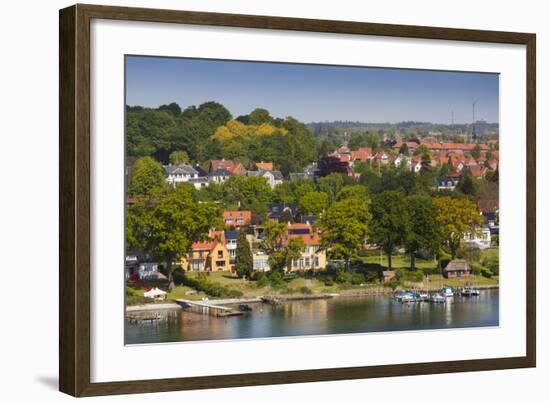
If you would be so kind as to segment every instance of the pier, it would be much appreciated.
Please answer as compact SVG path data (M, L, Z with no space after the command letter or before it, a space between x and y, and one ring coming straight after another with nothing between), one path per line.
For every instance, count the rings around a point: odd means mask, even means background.
M193 312L205 314L211 314L217 317L223 317L238 316L243 315L243 312L234 310L232 308L207 301L195 301L183 299L177 299L176 303L182 307L188 309Z

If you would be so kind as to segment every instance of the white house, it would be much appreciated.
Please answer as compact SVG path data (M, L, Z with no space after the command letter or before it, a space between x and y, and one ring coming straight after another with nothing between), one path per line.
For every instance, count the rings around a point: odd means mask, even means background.
M278 171L263 170L259 170L257 171L247 171L247 176L254 176L261 177L265 178L268 184L271 188L273 188L277 185L282 184L283 180L282 172Z
M464 238L466 244L473 247L481 249L486 249L490 248L491 244L491 232L488 227L484 227L477 230L476 234L472 235L468 233L465 233Z
M182 183L188 182L192 179L196 179L199 178L199 172L192 167L188 165L183 165L175 166L169 165L167 166L163 166L166 176L166 182L174 186L177 184Z
M208 174L208 181L211 182L217 183L221 183L225 182L228 178L232 176L233 174L226 170L222 169L218 169Z
M253 261L253 269L256 271L266 272L270 270L269 261L269 256L265 253L262 251L257 251L252 253Z
M238 231L234 230L232 231L225 231L224 235L225 237L225 244L229 254L230 263L234 264L235 262L237 246Z

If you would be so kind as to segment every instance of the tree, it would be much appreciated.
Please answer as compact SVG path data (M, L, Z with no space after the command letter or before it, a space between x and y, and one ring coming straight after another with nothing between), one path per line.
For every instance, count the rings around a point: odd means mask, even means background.
M326 208L328 204L328 195L323 192L312 192L305 193L299 200L300 209L303 214L318 215L322 213Z
M278 220L279 220L280 223L293 223L294 221L294 217L291 210L289 209L285 209L281 214Z
M336 196L336 200L340 201L349 198L357 198L363 201L368 202L368 188L363 185L349 185L344 187L338 192Z
M349 265L349 260L356 255L363 245L367 235L369 223L369 214L368 205L365 201L355 197L350 197L334 203L330 206L321 220L322 240L323 246L328 249L335 258L344 258L346 269Z
M372 220L370 226L370 241L379 244L387 255L388 263L388 269L392 270L392 254L396 246L403 244L409 234L410 226L404 195L397 191L387 191L374 196L371 205L371 210Z
M443 241L447 246L453 259L454 259L463 239L465 234L475 235L477 227L483 222L482 216L478 211L476 205L472 202L466 199L457 199L446 196L442 197L434 198L433 202L438 209L438 214L437 221L440 228Z
M334 173L337 173L347 175L349 166L347 162L341 161L338 157L326 155L321 157L318 162L319 174L322 177L324 177Z
M420 169L421 174L426 173L431 171L431 159L429 154L427 153L423 153L421 161L421 171Z
M181 165L189 162L189 158L186 152L181 150L179 151L175 151L170 154L169 159L169 160L172 165Z
M248 124L255 125L267 124L271 124L273 121L272 117L270 115L268 110L261 108L256 108L249 114L248 119Z
M440 237L439 228L437 220L438 210L432 201L432 197L425 195L412 195L405 199L410 227L409 233L405 242L406 248L410 255L411 269L415 269L415 255L419 250L424 249L430 250L436 252L439 247L440 241Z
M302 237L298 236L299 237L292 237L288 240L284 249L284 262L290 272L292 266L292 261L300 258L302 253L305 248L305 243Z
M167 105L162 105L157 109L163 111L167 111L174 115L176 117L178 117L181 113L182 111L180 107L177 103L173 102Z
M193 106L186 108L182 113L179 120L179 127L172 140L172 150L185 149L191 159L200 162L207 160L213 156L212 152L217 152L218 148L212 145L211 137L218 127L222 126L231 120L231 113L222 105L215 102L206 102L197 107Z
M172 139L179 129L175 118L170 112L147 109L142 109L144 110L128 112L126 126L127 152L128 156L140 157L143 156L154 156L158 160L166 160L171 146Z
M286 224L278 223L271 221L265 223L264 232L264 237L259 247L269 255L269 262L271 270L282 270L285 265L285 257L283 249L284 247L283 239L286 231Z
M423 145L418 146L413 153L414 156L428 154L429 156L429 149L426 145L422 144Z
M457 185L457 189L460 190L463 194L471 196L476 196L477 188L471 175L469 168L465 167L460 177L459 181Z
M476 144L472 150L471 152L471 156L476 160L480 158L481 154L481 148L479 144ZM487 159L489 160L488 157Z
M329 205L336 199L336 196L345 185L353 181L348 177L344 175L336 173L331 173L333 174L319 178L316 183L319 191L327 194Z
M402 144L399 149L399 153L403 155L407 155L409 154L409 150L407 145L404 141Z
M252 274L253 270L253 261L251 249L244 230L240 230L238 234L237 241L236 257L235 262L237 275L240 277L245 277L250 278Z
M147 197L138 198L137 203L128 208L126 220L126 235L128 247L136 249L149 253L156 259L164 262L171 289L173 287L172 266L175 261L188 254L193 242L206 238L209 229L222 224L220 207L213 202L197 203L193 201L194 188L189 185L180 185L174 189L166 188L152 190Z
M131 196L147 195L152 189L162 187L165 182L164 172L162 166L151 157L146 156L140 158L135 161L132 171L128 190L128 194Z

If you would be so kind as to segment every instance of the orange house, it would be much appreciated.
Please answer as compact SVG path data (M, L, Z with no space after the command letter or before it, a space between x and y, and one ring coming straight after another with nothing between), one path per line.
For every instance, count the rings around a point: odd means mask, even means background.
M229 252L226 247L223 238L217 238L204 241L194 242L188 255L181 258L181 268L186 271L202 272L223 271L232 272L232 267L229 258Z

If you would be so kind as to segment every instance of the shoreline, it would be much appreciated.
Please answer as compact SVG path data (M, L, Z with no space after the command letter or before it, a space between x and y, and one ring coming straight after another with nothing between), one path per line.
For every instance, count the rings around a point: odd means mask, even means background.
M251 298L210 299L206 302L212 305L229 305L268 302L280 302L301 301L327 299L339 297L355 297L381 295L391 295L396 292L390 288L381 288L376 288L361 290L350 290L339 293L306 294L302 295L268 295ZM181 310L182 308L176 301L163 303L126 306L126 313L168 310ZM476 287L480 290L490 290L499 289L499 285L485 285ZM426 292L433 293L438 292L438 290L429 290Z

